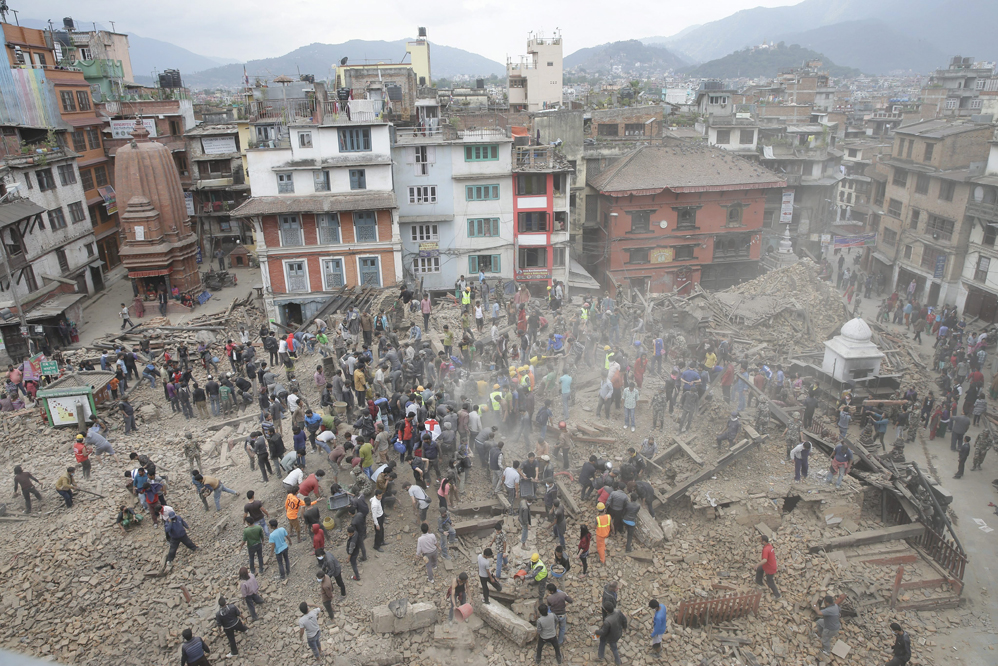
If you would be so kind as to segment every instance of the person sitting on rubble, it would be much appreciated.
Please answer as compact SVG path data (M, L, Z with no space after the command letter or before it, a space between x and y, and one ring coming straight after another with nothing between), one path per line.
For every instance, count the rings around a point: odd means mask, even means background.
M137 514L130 508L121 504L115 523L116 524L121 527L122 531L126 532L133 526L139 525L143 519L142 514Z

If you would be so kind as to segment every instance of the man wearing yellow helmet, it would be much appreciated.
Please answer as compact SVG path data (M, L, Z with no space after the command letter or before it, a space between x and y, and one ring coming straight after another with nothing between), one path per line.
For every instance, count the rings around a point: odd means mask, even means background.
M543 598L546 591L546 585L548 576L548 572L545 564L541 559L538 553L534 552L531 556L531 568L530 573L532 577L531 584L536 586L538 591L538 600L543 602Z
M91 465L89 456L92 451L85 443L85 436L78 433L73 449L77 464L80 465L85 479L90 479Z

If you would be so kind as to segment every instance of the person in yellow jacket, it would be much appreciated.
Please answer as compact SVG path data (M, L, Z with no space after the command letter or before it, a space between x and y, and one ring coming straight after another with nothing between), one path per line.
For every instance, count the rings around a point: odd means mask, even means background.
M601 502L597 504L598 513L596 521L596 541L598 554L601 564L605 562L606 557L605 548L605 541L611 532L611 517L607 514L605 505Z
M604 369L609 371L612 356L614 355L609 345L605 345L604 348L605 356L605 360Z
M493 390L489 395L489 403L493 413L494 425L501 425L502 401L502 393L499 384L493 384Z
M461 300L463 311L466 312L470 311L471 300L471 296L470 287L464 289L464 291L461 296Z
M539 553L533 553L531 557L531 568L530 573L532 577L531 584L537 586L538 592L538 599L542 602L546 591L548 572L545 564L540 558Z

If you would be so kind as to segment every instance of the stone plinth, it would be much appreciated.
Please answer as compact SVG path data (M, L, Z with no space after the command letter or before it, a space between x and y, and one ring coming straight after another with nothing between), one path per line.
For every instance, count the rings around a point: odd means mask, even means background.
M437 608L432 604L423 602L409 605L405 615L398 619L386 605L374 607L371 612L371 622L372 630L376 633L402 633L424 628L435 624L437 617Z

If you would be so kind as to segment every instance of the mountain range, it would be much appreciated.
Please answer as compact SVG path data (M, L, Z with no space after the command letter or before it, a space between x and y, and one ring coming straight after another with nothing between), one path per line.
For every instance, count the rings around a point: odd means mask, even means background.
M853 77L861 73L856 69L839 66L822 54L795 44L787 46L781 43L771 48L739 51L700 65L684 69L683 72L693 77L726 79L741 78L773 77L782 69L800 66L804 61L821 60L825 69L834 77Z
M663 47L646 45L638 40L628 40L577 50L563 59L564 69L589 74L604 74L615 73L633 76L655 75L685 66L689 63Z
M927 72L947 64L949 56L959 54L982 60L998 60L998 40L994 39L994 25L998 24L998 3L986 0L805 0L796 5L772 8L759 7L740 11L725 18L704 24L669 37L651 37L640 40L645 44L663 46L692 62L704 62L722 57L737 50L771 41L797 44L820 52L840 65L858 68L867 73L884 73L897 69Z
M331 67L346 56L349 63L378 62L400 62L407 56L405 48L410 38L392 41L352 40L339 44L312 43L279 57L248 61L244 66L251 80L255 77L266 79L282 74L295 77L299 71L303 74L312 74L319 78L325 79L330 75ZM431 63L432 75L436 78L450 78L458 76L472 76L505 75L505 66L487 58L461 49L431 43ZM184 77L185 83L192 87L205 88L239 85L243 78L243 64L234 64L202 70Z

